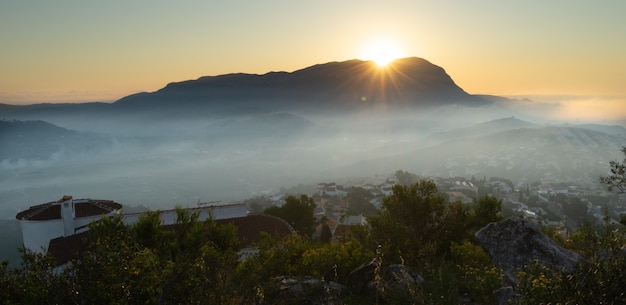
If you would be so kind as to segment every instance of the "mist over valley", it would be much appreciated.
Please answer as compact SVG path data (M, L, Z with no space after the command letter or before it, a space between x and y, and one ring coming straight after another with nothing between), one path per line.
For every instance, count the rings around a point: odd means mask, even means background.
M392 176L396 170L405 170L424 176L501 177L532 182L544 179L593 182L607 170L607 161L619 158L619 148L626 144L626 128L611 122L567 122L554 119L545 110L558 106L501 97L468 94L440 67L420 58L398 59L384 69L371 62L356 60L323 64L292 72L273 72L261 75L240 73L206 77L170 84L155 92L131 95L112 103L0 105L0 217L10 219L20 210L64 195L111 199L129 206L143 206L153 209L195 205L199 201L233 202L260 195L278 193L281 187L380 176Z

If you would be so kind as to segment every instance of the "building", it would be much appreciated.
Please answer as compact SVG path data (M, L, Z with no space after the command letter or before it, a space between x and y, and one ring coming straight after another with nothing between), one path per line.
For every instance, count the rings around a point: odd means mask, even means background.
M121 213L122 205L110 200L78 199L73 199L72 196L64 196L57 201L32 206L28 209L17 214L16 217L20 222L23 238L23 246L30 251L38 253L45 253L49 247L50 240L60 237L65 237L81 233L88 230L87 225L92 222L104 217Z
M31 207L15 216L21 223L24 247L32 252L41 253L51 252L59 265L79 256L84 246L84 240L88 233L88 225L105 217L111 217L120 213L125 225L130 225L138 221L144 213L122 214L122 205L110 200L80 199L74 199L70 196L65 196L59 200ZM186 209L192 213L198 213L198 221L204 221L210 218L214 219L218 225L232 224L237 228L238 236L242 247L240 255L245 256L255 252L255 247L262 237L261 232L266 232L273 235L284 236L294 233L294 229L285 221L276 217L262 214L254 215L249 215L245 204L227 204L225 205L209 205ZM177 211L173 209L160 211L161 225L167 228L175 226L177 219Z
M332 196L330 197L339 196L345 196L348 194L347 193L343 187L336 184L337 183L331 182L333 183L319 183L318 186L318 194L321 196Z

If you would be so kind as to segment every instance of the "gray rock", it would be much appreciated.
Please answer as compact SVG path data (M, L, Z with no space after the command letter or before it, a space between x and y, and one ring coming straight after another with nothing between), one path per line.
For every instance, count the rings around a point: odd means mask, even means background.
M311 276L293 277L282 276L274 279L276 286L276 290L272 293L275 297L277 302L292 304L329 305L342 303L342 297L346 288L345 286L335 282L329 281L323 281Z
M363 264L354 270L348 275L347 282L348 287L353 294L362 295L374 295L375 291L375 277L376 269L378 266L378 262L375 260L370 261L370 262Z
M570 251L558 245L552 240L543 234L539 228L534 224L516 217L511 217L503 221L491 223L479 230L475 235L484 249L498 267L502 269L506 277L512 284L516 284L518 281L516 274L520 269L532 262L535 261L549 268L569 273L574 272L576 264L585 260L579 254Z
M513 302L520 297L518 293L516 291L512 286L506 286L494 291L494 293L493 294L496 300L496 304L498 305L502 305L513 304L510 302Z
M422 276L415 272L414 272L408 267L404 265L397 264L393 264L385 267L383 280L389 285L400 287L404 287L410 289L417 289L423 286L425 281Z
M374 297L378 295L384 298L386 294L391 292L398 295L414 293L422 289L424 284L424 280L422 276L415 272L405 265L393 264L386 266L377 272L378 264L377 260L373 260L364 264L350 273L348 277L348 287L352 293L357 295ZM375 275L379 271L379 278Z

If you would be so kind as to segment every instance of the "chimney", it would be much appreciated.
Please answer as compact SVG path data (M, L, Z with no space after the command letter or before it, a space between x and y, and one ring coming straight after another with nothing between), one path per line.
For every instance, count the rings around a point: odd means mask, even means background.
M69 236L75 234L74 217L74 207L73 200L72 196L67 196L67 195L62 198L56 203L59 203L61 207L61 217L63 221L64 229L64 236Z

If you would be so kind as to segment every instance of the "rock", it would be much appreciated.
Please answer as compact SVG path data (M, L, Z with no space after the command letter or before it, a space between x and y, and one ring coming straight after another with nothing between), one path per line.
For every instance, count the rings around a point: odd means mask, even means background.
M349 274L347 280L348 287L353 294L362 295L369 295L374 296L376 291L375 274L378 263L375 259L370 262L363 264Z
M497 305L501 305L514 304L514 300L518 299L520 296L512 286L506 286L494 291L493 295L495 296L496 303Z
M377 272L378 264L377 260L372 261L364 264L350 273L348 277L348 287L353 294L364 296L374 297L378 294L384 298L387 294L392 293L398 295L402 295L414 293L422 288L425 281L418 273L414 272L407 266L398 264L392 264L385 267L381 270ZM380 272L380 276L378 279L375 273Z
M346 287L338 283L330 281L323 281L311 276L293 277L282 276L275 279L276 289L271 294L278 303L319 305L326 304L340 304L343 302L342 297Z
M518 281L516 273L525 266L534 261L552 269L570 273L574 271L576 264L585 260L578 254L570 251L558 245L552 240L543 234L539 228L534 224L516 217L511 217L503 221L491 223L479 230L475 235L484 249L498 267L502 269L506 277L512 284L516 284Z
M409 289L415 289L419 288L423 286L425 281L418 273L414 272L408 267L404 265L397 264L393 264L385 267L383 281L389 285L399 287L403 287Z

